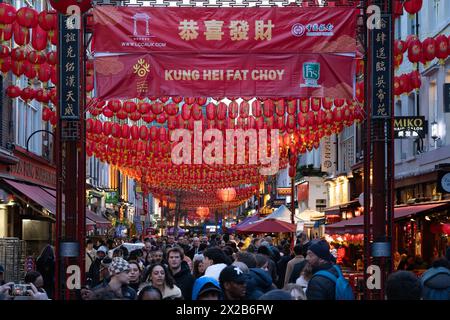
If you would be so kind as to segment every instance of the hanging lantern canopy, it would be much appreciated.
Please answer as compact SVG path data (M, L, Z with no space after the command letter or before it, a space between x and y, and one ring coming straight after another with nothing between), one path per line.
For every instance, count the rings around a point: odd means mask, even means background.
M422 44L423 52L423 57L426 62L432 61L436 56L436 44L435 39L434 39L430 37L424 40Z
M409 13L411 15L413 15L417 13L421 10L423 2L422 0L405 0L405 2L403 4L405 11Z
M218 189L217 191L217 195L219 199L225 202L229 202L234 200L236 196L236 192L235 188L224 188L222 189Z
M435 38L436 49L436 56L440 61L441 64L443 64L445 59L448 57L448 53L449 49L448 44L448 40L446 36L444 35L440 35Z
M418 39L414 39L409 42L408 49L408 59L413 63L417 63L421 61L423 52L422 44Z
M13 6L7 3L0 3L0 24L3 25L8 24L12 24L16 18L16 8Z

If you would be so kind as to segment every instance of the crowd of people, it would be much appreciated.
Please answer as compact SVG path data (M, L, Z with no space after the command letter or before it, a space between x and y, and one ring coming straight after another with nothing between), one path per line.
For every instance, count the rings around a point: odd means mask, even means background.
M308 240L305 234L301 234L292 248L287 238L275 244L272 237L237 236L225 234L208 236L169 236L161 238L145 238L143 243L136 239L132 240L137 249L130 250L124 245L113 240L92 242L88 239L86 247L86 285L77 291L78 298L84 300L345 300L354 299L352 288L344 277L329 244L323 239ZM450 248L445 257L436 259L431 267L420 277L409 271L403 270L392 273L386 283L386 299L403 300L435 299L450 300ZM30 271L25 277L25 282L31 284L30 296L37 299L50 299L51 279L37 271ZM6 298L11 284L2 284L2 270L0 265L0 295Z

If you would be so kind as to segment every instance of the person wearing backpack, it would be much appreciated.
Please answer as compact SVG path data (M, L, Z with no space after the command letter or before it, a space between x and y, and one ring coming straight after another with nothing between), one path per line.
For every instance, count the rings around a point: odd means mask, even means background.
M329 245L324 239L311 244L308 249L306 259L311 266L313 275L308 284L306 295L308 300L353 300L354 297L352 289L348 281L344 278L340 269L335 263L335 259L331 254Z
M438 259L433 262L432 268L428 269L421 277L422 291L422 298L425 300L450 300L450 266L449 262L445 259Z

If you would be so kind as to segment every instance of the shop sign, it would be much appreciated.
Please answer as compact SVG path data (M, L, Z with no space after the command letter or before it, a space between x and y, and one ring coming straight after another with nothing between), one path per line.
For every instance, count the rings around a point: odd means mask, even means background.
M303 201L308 201L309 195L309 182L305 182L298 185L297 186L297 200L298 202Z
M292 191L291 187L279 187L278 189L277 187L277 192L278 196L291 196Z
M385 14L381 14L381 29L373 29L371 32L370 43L372 59L372 90L371 94L372 110L372 117L375 119L388 119L391 115L392 80L392 76L391 72L392 68L391 27L392 29L392 16Z
M450 193L450 172L442 171L438 171L438 176L437 191L441 193Z
M106 194L106 198L105 202L108 203L113 204L117 204L119 199L118 198L118 192L116 191L107 191Z
M391 255L391 243L389 242L376 242L372 243L372 256L375 257L390 257Z
M47 169L44 165L40 165L32 162L24 158L20 157L19 162L15 165L10 166L11 174L16 177L20 178L24 178L28 181L43 185L46 185L52 187L56 186L56 174L55 170Z
M272 206L275 207L280 207L281 205L285 205L286 203L286 199L274 199L272 203Z
M394 139L401 139L413 137L417 137L424 138L427 131L427 123L424 116L410 116L406 117L394 117Z
M336 170L336 135L332 135L328 136L322 138L320 147L321 153L321 171L329 174L333 174Z
M445 83L444 86L443 95L444 93L444 112L446 113L450 113L450 83Z

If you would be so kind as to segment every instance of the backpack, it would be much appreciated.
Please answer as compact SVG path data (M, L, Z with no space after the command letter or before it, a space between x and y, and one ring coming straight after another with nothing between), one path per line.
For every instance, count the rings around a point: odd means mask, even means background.
M450 300L450 287L444 288L439 289L430 287L425 283L433 277L440 274L445 274L450 276L450 271L442 266L438 268L434 268L428 271L422 275L421 282L423 290L422 291L422 295L424 300Z
M328 271L324 270L319 271L314 275L319 275L327 278L335 283L335 299L338 300L354 300L354 294L352 289L348 281L344 278L342 273L340 269L337 265L333 265L334 269L338 272L338 277L335 276L335 275Z

